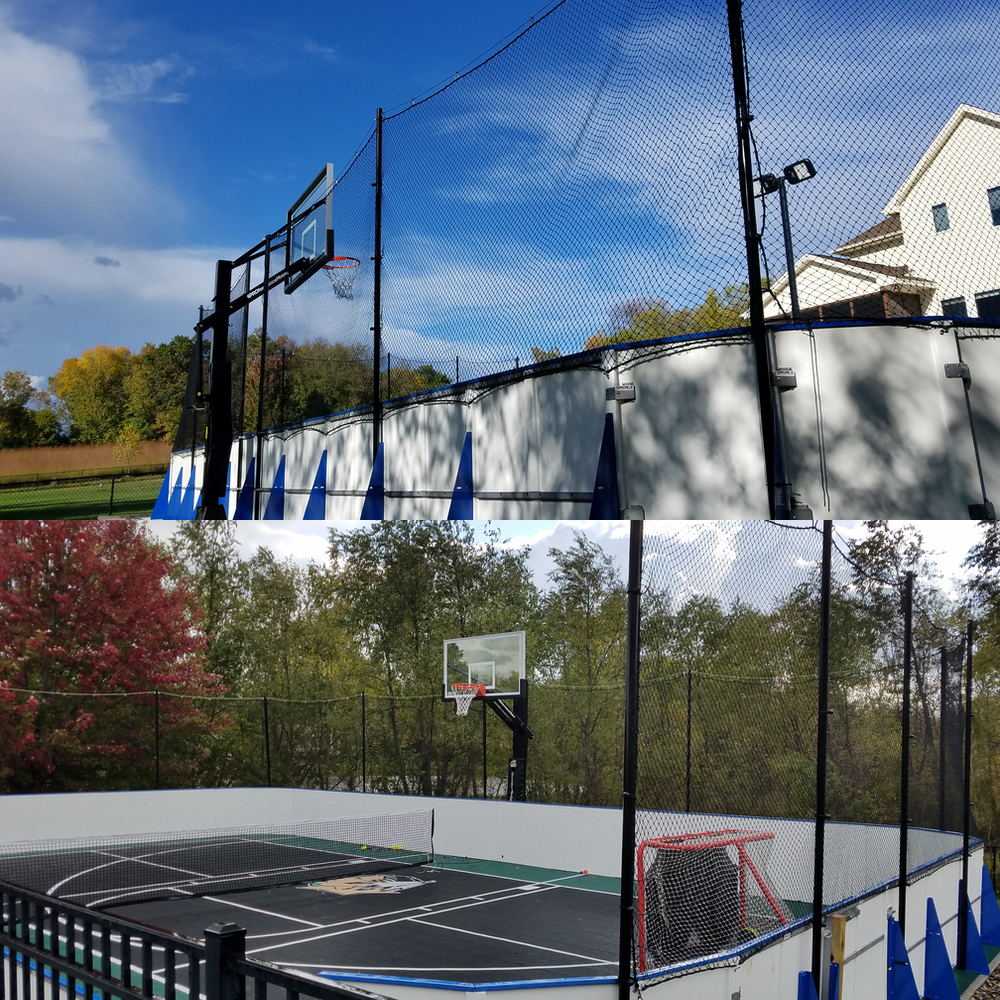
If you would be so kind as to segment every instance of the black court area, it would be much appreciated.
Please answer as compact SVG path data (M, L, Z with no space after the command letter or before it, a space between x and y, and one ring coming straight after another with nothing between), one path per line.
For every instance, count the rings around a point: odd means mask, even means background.
M405 982L429 986L487 989L509 983L551 985L569 980L576 983L614 980L617 974L620 894L618 879L499 863L438 856L433 863L383 873L330 879L313 887L291 886L106 907L107 913L194 938L203 938L205 928L216 923L237 923L247 930L247 956L312 975L363 982Z

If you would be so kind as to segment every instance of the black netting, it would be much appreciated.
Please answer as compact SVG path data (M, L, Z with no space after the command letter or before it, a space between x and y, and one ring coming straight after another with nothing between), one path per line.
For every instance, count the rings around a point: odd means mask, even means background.
M680 7L600 1L557 4L507 48L430 98L389 116L385 122L384 305L386 351L429 365L460 380L582 350L616 339L638 339L738 325L745 303L745 251L735 171L731 64L724 6L689 1Z
M652 3L647 0L555 0L488 56L443 85L385 115L382 133L381 294L376 304L376 133L366 134L353 160L337 169L332 209L336 256L359 261L345 293L342 271L319 271L290 296L272 291L266 324L258 297L233 331L234 425L246 433L282 434L281 425L370 406L374 397L394 399L614 344L658 341L645 357L703 346L707 335L744 343L756 292L750 277L760 264L765 318L882 324L929 316L956 319L956 339L993 336L1000 306L995 233L1000 221L1000 78L991 39L1000 15L982 0L906 8L881 0L864 8L748 0L739 23L719 0ZM746 83L751 121L747 155L758 192L750 219L741 199L735 79ZM200 440L196 415L187 408L177 447ZM605 368L627 362L607 352L576 362ZM271 273L284 266L284 243L276 248ZM262 281L261 257L255 258L249 284ZM731 39L743 45L743 66Z
M909 726L904 728L905 580L896 545L853 548L838 536L831 552L825 784L819 784L820 656L822 537L818 528L757 521L683 526L648 523L645 533L639 693L636 858L637 891L634 972L646 982L741 956L813 915L817 810L825 814L821 907L830 911L895 883L899 875L903 796L903 746L909 747L906 869L913 874L958 849L962 841L953 832L961 825L964 730L961 693L964 649L924 606L919 582L912 601Z
M752 0L744 5L751 106L759 172L783 177L783 169L807 158L815 165L815 177L786 187L798 280L798 296L803 319L843 320L941 314L995 317L984 296L1000 284L987 247L989 230L998 223L989 191L1000 185L1000 84L992 39L998 19L997 8L980 0L963 0L946 6L894 4L883 0L868 5L792 4L779 0ZM790 314L779 192L765 196L764 243L778 301L768 298L768 315Z
M651 522L645 538L639 708L637 872L639 890L635 967L651 979L764 940L811 910L816 760L819 535L813 531L790 531L765 522L684 527L667 530Z

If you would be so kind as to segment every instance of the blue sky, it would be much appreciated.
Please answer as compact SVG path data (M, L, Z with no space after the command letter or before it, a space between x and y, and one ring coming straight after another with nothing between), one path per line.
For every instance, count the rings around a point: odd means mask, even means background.
M215 259L238 255L281 225L286 210L327 160L335 164L338 250L361 258L353 306L334 300L320 278L292 296L274 296L273 331L351 342L371 336L370 163L364 159L345 184L342 175L372 127L376 107L397 112L473 63L557 0L512 0L504 4L371 0L363 5L219 0L0 0L0 370L17 369L43 380L65 359L99 343L139 348L190 333L199 305L211 301ZM573 352L637 297L693 306L711 288L741 281L746 270L737 185L728 42L721 0L649 4L610 0L568 0L513 49L438 97L387 122L386 268L383 287L385 350L450 371L456 354L482 359L493 371L526 360L531 346ZM828 4L825 0L745 0L752 100L762 170L773 171L806 155L814 160L818 175L792 192L792 225L797 252L825 252L880 219L881 209L960 102L1000 112L1000 79L992 34L998 15L981 0ZM774 277L784 269L776 205L770 205L766 244Z
M133 350L191 331L200 304L211 300L215 259L240 253L280 226L287 208L326 161L344 165L370 128L378 106L390 109L436 85L501 40L538 10L542 0L512 0L500 5L441 0L422 4L366 0L365 4L298 2L154 0L9 0L0 3L0 357L0 368L51 376L62 360L98 343L123 344Z

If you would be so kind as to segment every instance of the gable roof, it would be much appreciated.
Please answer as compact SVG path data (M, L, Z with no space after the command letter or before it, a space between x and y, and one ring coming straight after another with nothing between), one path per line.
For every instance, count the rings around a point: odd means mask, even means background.
M961 104L950 117L911 172L883 210L884 214L897 213L913 187L933 163L937 156L964 120L969 119L1000 129L1000 115L967 105Z
M849 254L853 251L858 253L867 247L874 249L876 245L901 233L901 225L899 212L892 214L886 219L867 229L834 249L835 254Z
M795 262L795 273L797 277L809 267L822 267L837 270L844 274L852 274L872 282L879 288L891 288L901 286L909 288L932 289L936 287L935 281L912 274L907 266L895 266L863 262L844 257L815 254L806 254ZM770 290L764 292L766 309L769 297L772 301L788 289L788 275L786 273L773 282Z

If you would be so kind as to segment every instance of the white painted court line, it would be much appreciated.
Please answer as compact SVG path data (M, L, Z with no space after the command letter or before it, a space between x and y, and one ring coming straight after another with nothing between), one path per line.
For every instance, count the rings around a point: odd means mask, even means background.
M234 902L235 901L209 896L202 897L203 898L212 902L256 913L302 924L317 929L324 926L318 923L260 908Z
M318 926L324 929L333 929L360 923L379 924L385 922L385 918L408 915L423 912L441 912L442 907L447 907L470 900L480 903L487 903L508 898L517 898L518 887L496 890L487 894L480 894L461 897L436 903L407 907L377 915L348 919ZM275 937L299 933L293 930L247 936L249 941Z
M584 960L588 964L605 965L613 963L592 956L569 952L561 949L535 944L529 942L497 936L460 928L437 924L431 921L413 917L412 922L423 924L445 930L519 946Z
M376 930L392 924L408 921L421 914L415 914L415 908L409 908L404 911L396 911L404 915L385 914L392 919L367 918L373 922L366 926L359 926L356 920L342 922L338 925L330 925L341 929L332 930L328 933L302 938L247 951L247 955L309 943L363 930ZM456 900L454 905L445 904L446 908L439 908L433 911L437 914L453 912L459 910L501 901L500 899L472 902ZM525 896L508 891L509 895L504 898L523 898ZM551 891L554 887L544 887L535 891L542 892Z

